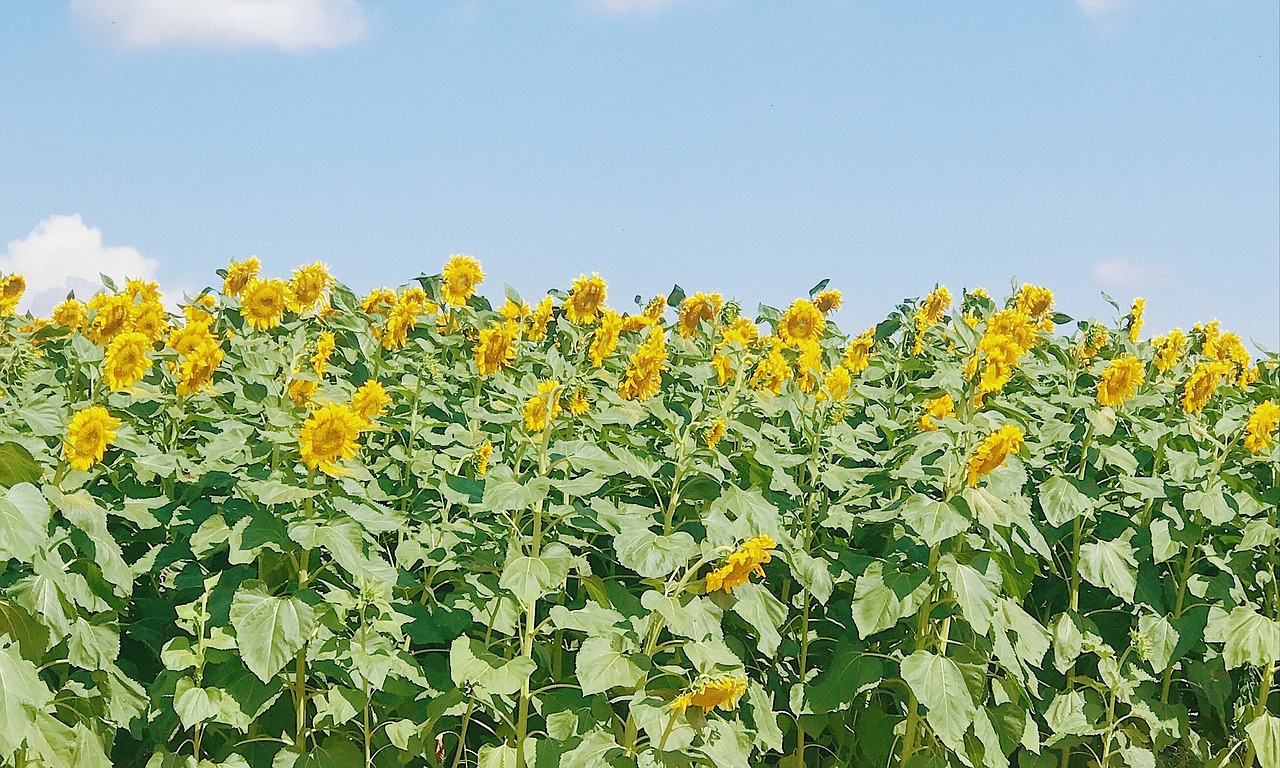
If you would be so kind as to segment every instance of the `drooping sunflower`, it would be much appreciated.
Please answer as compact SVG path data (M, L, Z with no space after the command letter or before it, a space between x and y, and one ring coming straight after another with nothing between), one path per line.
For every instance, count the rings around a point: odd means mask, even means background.
M917 423L917 427L923 431L937 431L937 426L933 419L955 417L954 400L948 392L940 396L929 400L925 405L924 411Z
M374 379L369 379L357 389L352 398L351 407L358 417L367 425L385 412L386 406L391 402L384 386L378 381Z
M559 384L556 380L545 380L539 383L537 393L526 401L523 411L525 429L532 433L540 432L546 429L549 425L561 412Z
M1132 306L1128 318L1128 338L1131 343L1137 343L1144 321L1145 298L1138 297L1133 300Z
M153 363L148 355L152 341L144 334L131 331L117 335L108 346L102 365L102 379L114 392L129 388L141 380Z
M552 297L548 296L542 299L528 318L525 334L530 341L537 342L541 341L546 337L549 323L553 316L554 304Z
M118 334L129 329L131 314L134 306L133 299L126 294L118 294L98 293L88 301L88 309L94 313L88 324L85 334L89 340L98 345L106 345Z
M727 431L727 424L723 418L717 418L706 431L704 435L704 440L707 446L714 449L725 436Z
M269 330L280 325L286 309L292 301L288 284L277 278L263 279L255 278L250 280L244 289L241 301L241 315L251 326L258 330Z
M843 365L837 365L824 377L823 388L826 395L836 402L841 402L846 398L851 387L852 381L849 371Z
M690 706L697 706L707 712L719 708L727 711L735 709L740 699L747 689L747 679L743 676L726 675L703 682L683 692L671 702L670 708L682 713Z
M625 399L648 400L660 390L662 373L667 369L667 349L665 341L665 331L659 327L655 326L649 329L649 334L630 357L629 365L619 386L619 394Z
M588 352L594 366L598 368L603 366L604 362L616 349L622 327L622 318L615 310L607 309L603 311L599 328L595 332Z
M1009 456L1018 452L1024 441L1024 435L1021 429L1014 425L1005 425L988 436L979 446L968 464L968 484L972 487L976 487L978 480L1004 464Z
M1175 328L1166 335L1155 339L1151 342L1155 350L1154 365L1160 373L1166 373L1176 365L1181 360L1187 336L1180 328Z
M839 290L833 289L828 289L820 292L813 298L813 302L816 308L825 315L833 311L837 311L841 308L843 300L842 294Z
M1230 371L1230 364L1220 361L1198 363L1184 384L1183 391L1180 401L1183 410L1189 414L1194 414L1202 411L1210 399L1216 392L1221 378Z
M1101 375L1097 389L1097 400L1100 405L1117 408L1125 400L1133 396L1138 386L1142 385L1144 378L1143 372L1144 367L1137 357L1131 355L1122 358L1112 359Z
M797 299L782 315L778 322L777 334L788 347L795 347L805 342L818 342L825 332L826 319L814 304L806 299Z
M706 592L714 592L722 589L726 592L749 581L751 575L764 576L763 565L770 562L772 558L771 552L778 546L768 534L761 534L742 543L736 551L729 555L724 565L708 574L706 580Z
M581 275L573 281L569 297L564 302L565 315L572 324L579 325L590 325L595 323L600 313L601 308L607 296L607 286L605 280L595 273L590 277Z
M1251 452L1258 453L1269 449L1274 440L1274 436L1280 423L1280 405L1270 399L1256 406L1246 424L1245 430L1244 447Z
M464 306L475 293L476 288L483 280L485 276L478 260L471 256L458 254L450 257L442 271L442 298L446 304L459 307Z
M363 423L359 415L345 404L328 404L313 410L301 428L299 435L299 444L302 461L310 468L330 473L334 473L338 461L353 458L360 447L359 438Z
M769 353L759 361L749 381L750 386L755 389L766 389L775 394L780 394L783 384L790 378L791 372L790 367L782 353L781 344L774 343ZM776 342L775 336L769 338Z
M316 342L316 349L311 358L312 367L318 377L322 378L327 370L328 362L336 348L336 338L334 333L326 331L321 333Z
M1049 289L1039 286L1024 284L1017 295L1015 302L1015 306L1018 311L1029 316L1034 320L1038 321L1042 319L1051 311L1054 300L1054 294Z
M112 444L116 436L115 430L121 425L120 420L114 417L103 406L91 406L77 412L71 419L64 442L64 456L74 470L86 471L103 459L106 448Z
M475 451L474 461L476 469L478 475L482 477L487 475L493 452L494 447L491 441L486 441Z
M739 316L720 330L721 340L719 346L728 346L736 343L744 348L748 348L759 339L759 327L749 319L743 316Z
M874 345L874 329L869 329L849 342L842 359L842 365L853 374L860 373L868 367L872 349Z

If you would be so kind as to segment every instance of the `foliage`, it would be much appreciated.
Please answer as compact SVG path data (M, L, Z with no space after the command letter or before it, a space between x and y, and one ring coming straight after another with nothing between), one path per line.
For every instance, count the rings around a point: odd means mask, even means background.
M1053 313L1048 291L1026 286L1001 305L979 291L906 302L880 325L851 340L824 318L841 300L823 284L785 312L762 306L754 323L718 295L675 292L628 316L606 309L604 280L584 277L531 308L514 291L497 311L473 291L484 276L474 259L361 300L314 264L289 281L260 279L256 260L231 265L220 297L206 292L169 317L152 285L136 283L59 307L53 319L0 318L0 760L20 766L671 766L1020 766L1280 765L1279 485L1273 402L1280 396L1280 360L1273 354L1256 363L1215 323L1151 342L1138 340L1141 303L1110 328Z

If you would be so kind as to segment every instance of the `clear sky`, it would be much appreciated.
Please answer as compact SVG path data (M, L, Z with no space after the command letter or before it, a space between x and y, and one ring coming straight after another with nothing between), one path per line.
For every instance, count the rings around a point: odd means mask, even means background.
M360 292L436 271L453 252L476 255L489 275L483 288L495 298L507 282L531 298L591 270L606 276L615 308L679 284L755 303L785 304L825 277L847 297L837 322L853 333L940 282L954 289L978 284L1003 295L1014 277L1054 288L1060 308L1078 317L1115 318L1100 294L1147 297L1151 333L1215 317L1257 344L1280 349L1280 3L1271 0L826 3L764 0L512 2L157 0L10 0L0 3L0 270L24 269L34 282L29 305L45 304L99 271L146 273L171 291L198 290L230 259L256 254L273 274L319 259Z

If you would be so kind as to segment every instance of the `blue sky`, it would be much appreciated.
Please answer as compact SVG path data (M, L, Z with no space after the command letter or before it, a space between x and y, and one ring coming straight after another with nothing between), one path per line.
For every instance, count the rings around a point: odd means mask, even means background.
M1062 309L1078 317L1113 318L1100 291L1122 302L1145 295L1152 334L1214 317L1258 344L1280 349L1280 2L1071 0L1018 3L584 0L564 3L325 0L268 4L235 15L236 0L8 1L0 9L0 267L33 273L32 302L46 302L101 270L152 275L171 291L199 290L227 260L256 254L275 275L318 259L360 291L437 271L451 253L472 253L484 263L491 297L507 282L530 298L592 270L606 276L616 308L679 284L755 303L785 304L825 277L846 294L840 325L853 332L883 317L902 297L922 295L938 282L1006 293L1012 277L1053 287Z

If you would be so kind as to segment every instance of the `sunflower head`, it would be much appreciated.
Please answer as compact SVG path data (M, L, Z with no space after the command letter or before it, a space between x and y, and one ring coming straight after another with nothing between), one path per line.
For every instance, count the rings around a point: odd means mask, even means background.
M337 462L354 457L360 446L359 437L363 423L359 415L348 406L341 404L328 404L313 410L301 428L299 435L299 444L302 461L310 468L332 474L337 471Z

